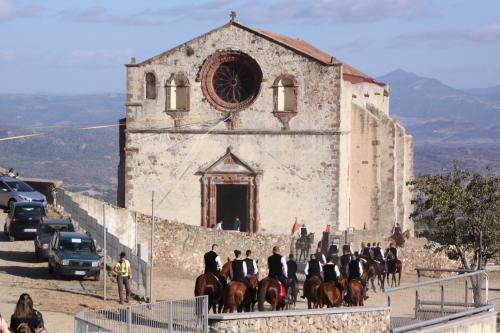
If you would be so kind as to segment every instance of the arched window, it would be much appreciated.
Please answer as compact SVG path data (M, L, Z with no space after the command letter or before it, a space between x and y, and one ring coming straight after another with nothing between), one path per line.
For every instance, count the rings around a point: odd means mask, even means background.
M284 74L279 77L275 80L274 87L274 112L297 112L297 87L296 82L293 76Z
M147 73L146 76L146 98L149 99L156 99L157 95L156 86L156 78L154 74L152 73Z
M189 111L189 89L190 87L188 79L183 74L176 74L178 75L173 75L167 80L166 85L166 111Z

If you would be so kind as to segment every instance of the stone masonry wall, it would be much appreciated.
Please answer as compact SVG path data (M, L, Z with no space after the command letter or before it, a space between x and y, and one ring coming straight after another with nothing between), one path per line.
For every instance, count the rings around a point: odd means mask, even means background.
M261 234L251 234L228 231L221 231L164 220L155 220L155 265L160 266L167 266L171 270L190 277L195 277L202 273L204 268L203 254L211 249L211 245L215 243L219 245L219 254L223 264L229 258L234 259L234 249L239 249L244 254L247 249L252 249L254 259L258 260L258 266L261 276L267 273L267 259L272 253L273 246L280 246L281 254L287 256L290 250L290 237L283 235ZM145 243L150 240L151 216L139 215L138 219L140 243Z
M278 313L263 312L252 315L247 318L240 316L209 316L210 332L225 333L237 332L240 333L263 333L286 332L294 333L337 332L358 332L362 333L379 332L390 332L390 313L389 308L379 308L375 309L366 307L362 310L359 308L341 309L325 309L309 311L303 311L297 310ZM218 321L217 317L227 318Z

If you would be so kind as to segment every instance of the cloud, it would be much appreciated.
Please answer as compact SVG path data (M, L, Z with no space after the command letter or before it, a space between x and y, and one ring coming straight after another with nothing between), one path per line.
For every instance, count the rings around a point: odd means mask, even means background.
M411 47L417 44L426 44L435 47L446 47L457 43L458 42L470 42L483 43L500 42L500 21L485 25L466 29L458 29L454 28L435 30L430 30L400 34L393 38L388 44L388 48L400 48Z
M29 5L21 6L17 5L11 0L0 0L0 22L4 21L11 20L21 17L32 17L37 15L43 10L42 6L33 5Z
M73 66L99 68L110 66L115 66L118 64L123 64L128 62L130 58L134 53L133 49L113 50L86 50L76 49L71 51L67 57L64 62L67 66Z
M129 15L116 15L111 13L105 8L101 6L95 6L89 8L83 9L76 7L67 8L59 12L60 19L64 21L83 23L91 23L106 24L121 25L148 26L157 25L161 22L153 20L143 12Z
M16 53L13 51L8 51L10 50L4 51L0 50L0 61L4 62L11 61L16 59Z

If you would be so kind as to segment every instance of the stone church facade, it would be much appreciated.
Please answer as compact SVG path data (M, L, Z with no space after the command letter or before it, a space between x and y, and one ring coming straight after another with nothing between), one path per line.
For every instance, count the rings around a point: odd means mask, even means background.
M236 216L241 220L241 232L289 233L295 217L318 234L330 223L333 230L358 229L377 230L387 234L396 221L412 230L409 219L410 195L405 184L412 176L413 158L412 138L389 114L389 87L364 74L302 40L245 26L233 19L225 25L138 64L134 59L126 65L127 77L126 119L121 120L119 181L118 200L120 205L144 213L151 213L151 194L155 193L155 215L184 223L209 227L222 219L224 229L231 229Z

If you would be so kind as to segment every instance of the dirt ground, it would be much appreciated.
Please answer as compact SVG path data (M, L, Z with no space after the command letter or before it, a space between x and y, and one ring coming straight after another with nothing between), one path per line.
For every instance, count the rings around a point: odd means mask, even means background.
M9 322L19 295L26 292L32 296L36 308L42 312L49 333L66 333L74 331L74 317L78 312L93 309L115 307L119 307L116 284L112 278L108 276L107 301L102 300L104 282L87 279L81 280L57 280L49 274L46 262L36 262L34 255L34 248L33 241L21 241L9 242L6 236L0 231L0 314ZM154 292L156 300L169 299L179 299L193 297L194 279L184 277L177 273L160 267L155 271ZM369 298L365 305L387 305L387 298L385 294L380 292L369 292ZM500 288L500 273L490 273L490 288ZM403 274L402 283L417 282L416 274ZM403 299L392 299L393 305L409 303ZM0 212L0 230L3 230L5 215ZM306 303L300 299L297 308L306 308ZM136 304L136 300L131 302Z

